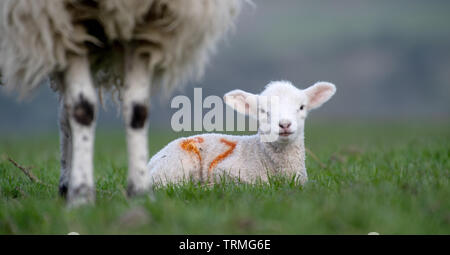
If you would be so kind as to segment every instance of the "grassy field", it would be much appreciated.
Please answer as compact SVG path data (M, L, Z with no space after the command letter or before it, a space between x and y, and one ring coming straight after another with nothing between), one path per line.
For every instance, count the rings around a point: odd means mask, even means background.
M126 199L126 150L122 132L98 132L95 158L97 198L97 205L68 210L56 193L59 174L58 139L56 134L21 137L17 135L0 138L0 234L64 234L74 231L83 234L365 234L374 231L384 234L450 234L450 124L423 125L375 123L371 124L347 123L336 125L315 124L307 126L306 137L307 146L321 162L308 155L307 164L310 181L305 187L294 186L289 180L278 178L266 185L220 184L210 187L204 187L193 184L157 190L153 200L148 198ZM152 154L178 135L152 130L150 140ZM9 161L8 156L23 166L32 167L31 171L42 183L33 182Z

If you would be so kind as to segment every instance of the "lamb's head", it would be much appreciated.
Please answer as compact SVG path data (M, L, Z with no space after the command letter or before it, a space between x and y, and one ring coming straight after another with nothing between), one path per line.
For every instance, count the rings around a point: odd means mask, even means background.
M264 141L268 142L283 143L290 143L296 141L299 137L303 137L304 129L304 123L309 111L319 107L334 95L336 88L333 84L326 82L318 82L312 86L303 90L297 88L287 81L277 81L269 83L261 94L257 95L240 90L234 90L228 93L224 97L225 103L240 113L249 115L249 116L258 120L258 131Z

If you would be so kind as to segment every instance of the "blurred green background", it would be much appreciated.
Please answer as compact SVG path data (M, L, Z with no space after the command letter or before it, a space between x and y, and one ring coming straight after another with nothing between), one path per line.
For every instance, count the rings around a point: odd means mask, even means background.
M304 88L320 80L334 82L338 88L336 96L321 109L312 115L314 119L343 120L353 119L366 120L385 120L402 119L422 121L429 120L449 120L450 110L450 2L445 0L397 0L393 1L383 0L372 1L366 0L325 0L321 1L307 0L284 0L278 1L254 0L254 7L246 4L233 31L219 46L217 53L206 70L206 74L202 82L192 83L176 91L172 96L182 94L192 97L194 87L203 87L203 97L210 95L221 96L229 90L239 88L253 92L260 92L269 81L283 79L290 80L299 87ZM34 96L19 105L15 95L7 95L0 87L0 132L28 132L56 130L56 97L47 86L43 86ZM170 128L170 116L176 109L170 109L170 101L155 94L152 101L151 126L157 128ZM106 111L100 113L99 128L121 128L121 120L117 118L117 111L115 105L107 104Z
M127 199L125 194L127 170L126 149L122 122L115 106L109 101L99 115L95 157L96 205L69 211L57 193L59 170L56 95L45 85L34 95L19 104L15 95L9 95L0 87L0 234L64 234L74 231L84 234L268 234L366 234L374 231L384 234L450 234L450 228L450 57L450 0L339 0L253 0L255 6L245 5L233 32L219 47L201 82L189 84L172 95L186 95L193 98L193 87L203 87L203 96L221 95L237 87L257 94L271 80L288 79L302 89L320 80L334 82L338 93L320 109L312 113L306 123L306 145L314 154L307 153L306 163L310 180L306 186L300 187L282 179L262 185L219 184L210 187L191 183L157 190L153 198ZM175 133L170 131L170 118L177 109L170 109L170 99L153 94L150 124L150 151L152 155L174 138L191 134L186 132ZM31 182L9 159L29 169L42 183Z

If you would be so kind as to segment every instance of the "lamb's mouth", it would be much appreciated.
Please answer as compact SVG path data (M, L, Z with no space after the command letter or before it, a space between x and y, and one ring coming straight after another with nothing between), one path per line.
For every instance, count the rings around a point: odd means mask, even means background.
M279 135L285 137L289 136L294 133L291 132L280 132Z

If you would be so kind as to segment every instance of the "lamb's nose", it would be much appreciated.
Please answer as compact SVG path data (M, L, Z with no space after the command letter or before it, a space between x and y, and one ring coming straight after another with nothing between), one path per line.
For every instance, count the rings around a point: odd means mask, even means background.
M292 124L291 121L287 120L280 120L279 125L280 128L284 129L288 129L291 125Z

